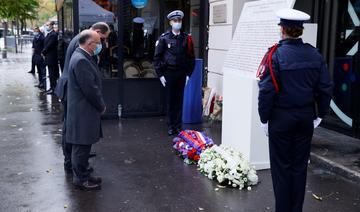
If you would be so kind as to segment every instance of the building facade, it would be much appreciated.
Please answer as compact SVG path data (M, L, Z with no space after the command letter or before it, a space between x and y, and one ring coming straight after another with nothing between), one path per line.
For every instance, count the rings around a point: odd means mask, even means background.
M60 32L64 45L64 50L71 39L82 30L88 28L95 22L102 21L109 24L111 31L105 50L100 54L99 65L103 74L103 91L108 109L107 116L112 117L116 117L120 108L122 117L160 115L164 113L164 90L159 81L152 63L155 47L155 43L159 36L169 29L169 22L166 18L167 14L173 10L180 9L184 11L185 15L183 22L183 29L187 32L192 34L194 40L196 57L205 58L207 33L206 27L208 20L208 5L206 1L194 0L58 0L57 5Z
M121 105L123 116L133 116L156 115L162 114L164 110L164 92L151 65L154 51L154 44L158 36L167 30L169 26L166 16L170 11L177 9L183 10L185 14L184 23L184 29L193 35L195 43L197 57L204 60L204 86L215 88L218 94L222 95L223 79L222 67L240 16L244 3L251 0L88 0L58 0L57 5L59 24L65 48L73 36L97 21L105 21L111 26L112 32L108 42L107 51L103 52L100 61L104 77L104 93L109 109L108 116L115 116L118 112L119 105ZM360 0L332 0L296 1L288 0L289 4L293 4L294 8L307 12L312 17L310 22L318 24L317 41L317 47L327 61L328 67L335 84L334 96L331 106L331 114L323 121L323 126L351 136L360 137L360 55L358 51L360 36ZM139 25L133 21L137 17L143 19L145 24Z

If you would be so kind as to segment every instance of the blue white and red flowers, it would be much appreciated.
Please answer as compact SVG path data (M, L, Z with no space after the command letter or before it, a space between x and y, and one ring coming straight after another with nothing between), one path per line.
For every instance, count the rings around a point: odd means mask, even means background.
M198 160L199 162L200 156L200 154L206 149L214 145L213 141L200 132L191 130L187 130L180 132L178 136L174 138L173 143L173 147L179 156L183 159L185 163L190 164L196 164Z

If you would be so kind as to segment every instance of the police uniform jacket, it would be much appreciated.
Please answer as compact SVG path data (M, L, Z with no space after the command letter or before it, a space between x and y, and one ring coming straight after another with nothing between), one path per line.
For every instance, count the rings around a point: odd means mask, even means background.
M326 114L328 110L332 94L333 85L325 62L318 50L309 44L304 44L301 38L297 39L285 39L280 41L279 46L272 57L272 65L275 76L280 88L279 93L276 93L272 79L268 70L259 83L259 98L258 107L260 118L262 123L267 123L271 118L272 111L276 109L295 110L310 110L314 111L314 119L316 118L315 109L315 105L317 105L317 116L323 118Z
M37 65L42 65L44 62L43 57L42 59L41 53L44 47L44 35L40 32L39 34L34 37L32 44L32 48L34 49L33 56L33 63Z
M184 75L191 76L195 63L195 58L193 50L192 43L189 45L188 40L189 35L183 32L182 31L179 35L175 35L172 31L168 31L160 36L159 40L156 43L156 47L154 57L154 66L157 73L159 77L163 76L166 71L172 72L170 70L179 70L184 71ZM191 46L192 50L188 47Z
M53 30L45 37L44 44L44 48L42 52L42 53L45 57L45 61L46 65L54 65L58 64L57 54L59 53L57 52L58 46L58 34Z
M69 143L81 145L90 145L98 142L102 134L101 129L101 113L106 108L102 94L102 83L99 69L94 59L85 51L80 48L77 48L71 58L68 71L69 72L67 98L66 137L66 142Z

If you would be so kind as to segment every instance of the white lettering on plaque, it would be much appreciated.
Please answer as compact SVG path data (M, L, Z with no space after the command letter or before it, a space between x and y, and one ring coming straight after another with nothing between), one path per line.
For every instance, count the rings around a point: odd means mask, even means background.
M235 32L233 37L232 44L225 60L224 64L224 68L233 71L239 72L243 75L250 78L256 78L255 73L261 60L267 49L280 40L280 32L278 24L279 18L276 17L275 12L280 9L289 7L286 0L260 0L262 1L247 2L244 6Z

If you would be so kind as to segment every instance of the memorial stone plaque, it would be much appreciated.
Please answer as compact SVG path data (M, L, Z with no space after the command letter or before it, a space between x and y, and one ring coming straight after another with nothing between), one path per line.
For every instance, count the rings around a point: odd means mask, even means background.
M220 4L222 5L217 5L213 6L213 23L217 24L222 23L227 23L227 5L225 4Z

